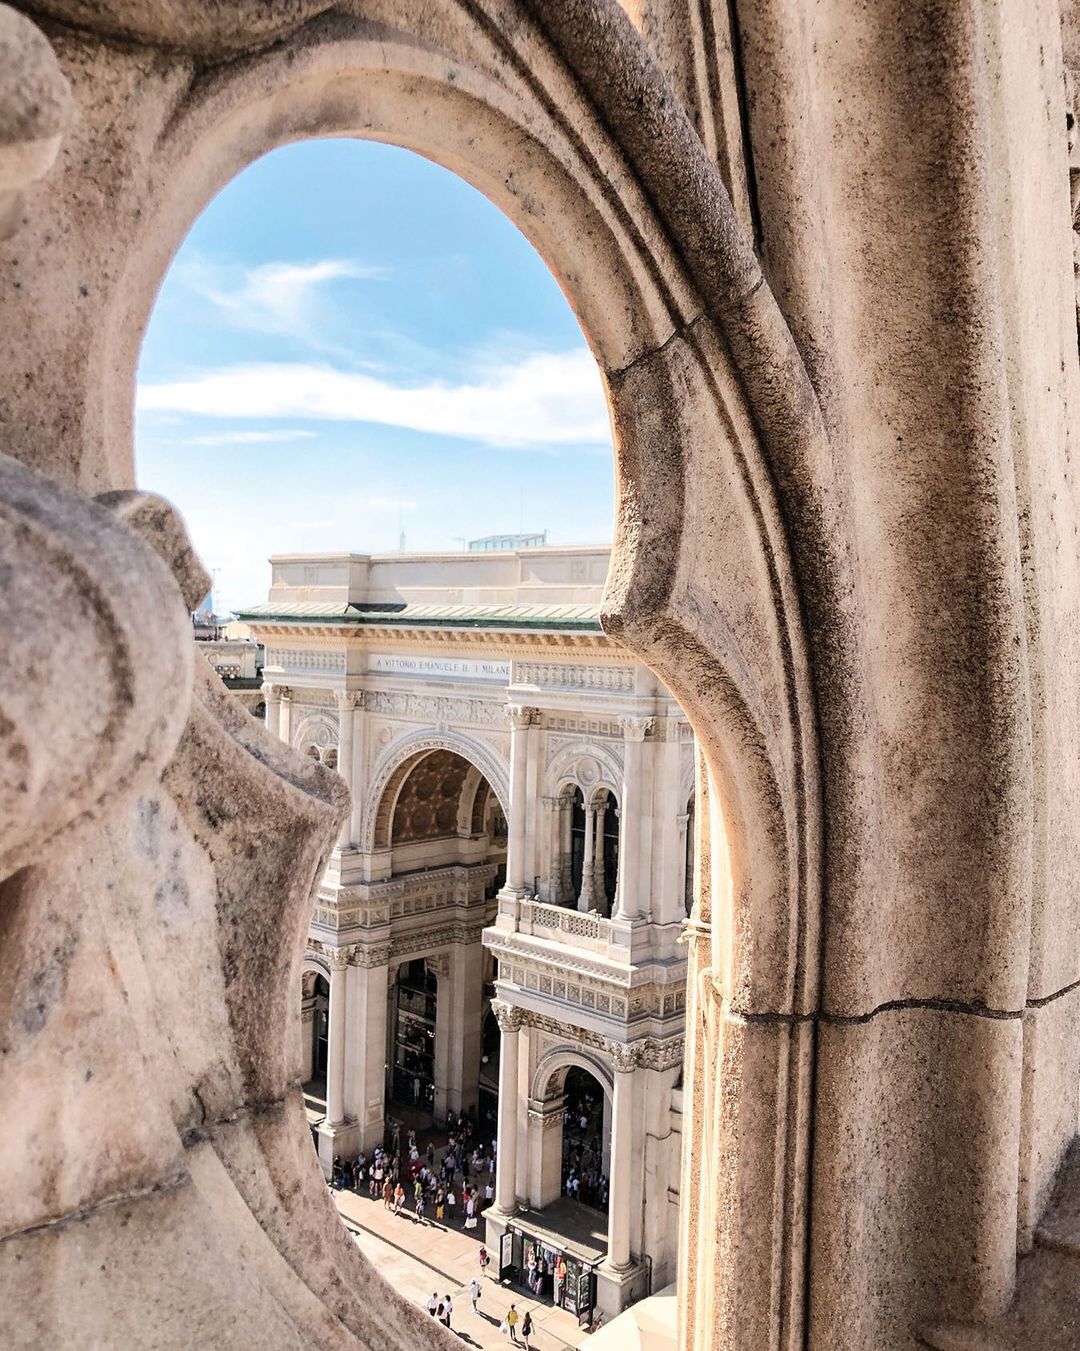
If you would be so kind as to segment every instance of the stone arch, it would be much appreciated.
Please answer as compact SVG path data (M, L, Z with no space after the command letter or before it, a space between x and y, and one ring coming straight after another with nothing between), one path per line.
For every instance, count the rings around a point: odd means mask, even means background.
M212 195L252 160L278 145L310 135L359 135L394 142L435 159L487 194L533 242L563 287L607 381L617 459L616 536L602 622L671 688L693 723L708 766L707 874L691 942L691 1079L716 1059L719 1019L762 1011L809 1018L819 1008L820 800L816 712L803 602L827 658L849 587L829 449L817 400L792 337L707 152L618 5L542 6L535 0L510 0L498 23L484 5L405 6L389 0L377 16L332 13L300 26L282 20L265 50L241 39L237 59L190 68L168 45L157 49L163 71L140 123L101 117L97 154L111 165L110 193L80 202L83 227L102 236L48 283L57 297L90 292L96 301L75 336L84 383L65 391L63 429L14 405L11 420L27 462L87 492L131 486L131 395L139 345L157 286L183 234ZM751 1288L784 1339L802 1300L807 1251L800 1220L808 1194L809 1106L814 1040L792 1038L776 1055L750 1036L740 1040L740 1072L770 1096L770 1138L750 1128L741 1095L723 1100L724 1120L708 1122L699 1096L689 1106L688 1131L735 1144L725 1173L738 1196L728 1210L737 1215L758 1195L779 1196L760 1244L742 1248L716 1280L719 1303ZM685 1181L691 1223L711 1224L715 1209L696 1172ZM814 585L802 597L791 562L788 528L815 565ZM71 214L55 175L36 208ZM43 333L66 331L58 298L35 325ZM53 376L35 386L35 408L56 384ZM300 929L292 934L293 971L303 947ZM42 249L42 274L60 249Z
M330 968L326 959L308 949L303 957L302 968L304 972L313 972L322 977L330 984Z
M547 1091L552 1079L557 1075L561 1075L559 1093L567 1070L574 1066L583 1069L595 1078L601 1086L609 1103L613 1101L614 1081L610 1068L599 1055L584 1047L567 1045L552 1048L540 1058L534 1071L530 1088L530 1097L536 1101L545 1101L554 1096Z
M293 734L293 747L302 753L308 753L311 747L316 748L319 760L324 760L327 752L338 745L338 727L335 721L321 711L306 714L299 723Z
M439 732L428 729L415 732L393 743L387 750L372 776L370 793L364 805L360 849L370 852L379 847L388 847L389 828L397 795L409 773L423 755L435 750L448 750L460 756L476 768L487 781L506 815L509 797L508 768L494 754L491 747L466 735L451 731Z
M610 789L618 798L621 788L623 773L622 759L618 752L603 743L578 742L559 748L551 758L545 768L546 791L557 797L568 784L580 787L587 800L600 786ZM588 783L578 770L582 763L592 760L597 765L598 775Z

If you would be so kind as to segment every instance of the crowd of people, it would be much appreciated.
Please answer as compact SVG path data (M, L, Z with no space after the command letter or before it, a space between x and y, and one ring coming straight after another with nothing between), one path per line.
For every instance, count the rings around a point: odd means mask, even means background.
M352 1161L335 1158L330 1183L334 1189L368 1193L396 1215L405 1212L420 1222L476 1229L481 1212L494 1200L497 1142L483 1143L477 1137L476 1123L469 1112L448 1120L446 1145L437 1147L432 1136L422 1149L414 1129L406 1130L403 1142L401 1123L389 1122L384 1145L375 1149L370 1158L361 1153ZM519 1312L512 1303L500 1323L499 1331L513 1343L529 1348L534 1322L529 1311ZM451 1330L454 1307L452 1295L433 1292L425 1305L431 1315ZM468 1291L473 1310L478 1311L482 1287L476 1276L469 1282ZM484 1275L491 1259L485 1247L479 1249L480 1277ZM534 1294L539 1294L539 1283L529 1283Z
M391 1123L384 1146L375 1149L370 1159L362 1153L353 1161L334 1160L330 1186L360 1192L366 1188L371 1199L382 1198L385 1207L394 1213L411 1212L420 1223L460 1224L466 1229L476 1229L481 1212L494 1200L496 1141L484 1145L476 1139L475 1124L469 1112L448 1121L448 1140L440 1155L432 1137L422 1152L414 1130L408 1130L403 1150L400 1123Z
M564 1110L562 1186L563 1194L593 1208L606 1211L608 1204L608 1178L603 1169L602 1128L602 1091L585 1086L573 1074L567 1078L566 1098Z

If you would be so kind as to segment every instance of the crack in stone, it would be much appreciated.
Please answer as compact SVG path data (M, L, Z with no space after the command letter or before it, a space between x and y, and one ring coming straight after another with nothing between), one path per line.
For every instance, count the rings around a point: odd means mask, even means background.
M667 338L657 345L641 353L624 366L606 372L608 378L613 384L620 381L627 375L643 364L665 353L669 347L681 339L689 341L697 328L711 316L703 310L697 312L693 317L675 325Z
M138 1202L157 1195L170 1192L191 1184L191 1178L186 1170L181 1170L146 1187L110 1196L74 1209L64 1214L10 1231L0 1236L0 1244L27 1237L46 1231L64 1228L73 1223L92 1218L98 1214L126 1204Z
M826 1012L795 1014L779 1012L751 1012L728 1006L728 1016L749 1023L815 1024L841 1027L867 1024L880 1014L911 1009L950 1012L999 1021L1019 1020L1030 1009L1043 1008L1080 989L1080 977L1066 986L1048 995L1030 999L1019 1009L998 1009L982 1003L939 997L899 999L884 1002L868 1012L860 1014L833 1014Z

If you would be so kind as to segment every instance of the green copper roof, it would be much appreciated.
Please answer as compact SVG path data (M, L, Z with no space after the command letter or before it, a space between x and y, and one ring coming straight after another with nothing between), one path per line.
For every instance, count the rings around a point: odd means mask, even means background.
M561 629L601 633L597 609L593 606L573 605L372 605L308 602L279 603L252 606L236 612L237 619L250 622L362 626L493 628L498 629Z

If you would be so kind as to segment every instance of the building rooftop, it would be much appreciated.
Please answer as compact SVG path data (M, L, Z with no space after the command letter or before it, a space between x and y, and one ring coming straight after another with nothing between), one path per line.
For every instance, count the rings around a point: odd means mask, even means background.
M272 578L267 602L236 611L242 619L322 620L341 623L500 625L522 626L585 625L595 628L610 560L610 545L473 550L450 553L369 555L351 553L277 555L271 558ZM296 609L314 605L320 609Z
M349 626L452 627L502 629L558 629L601 633L598 605L385 604L302 601L272 601L237 611L237 617L243 621L261 623L329 624Z

